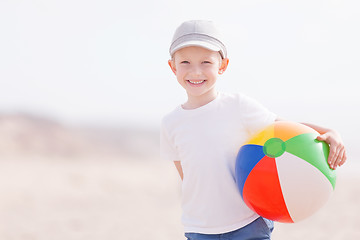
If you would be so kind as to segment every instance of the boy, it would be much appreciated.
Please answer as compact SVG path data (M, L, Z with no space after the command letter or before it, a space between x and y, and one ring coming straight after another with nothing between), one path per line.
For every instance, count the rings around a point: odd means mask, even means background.
M234 180L236 155L240 147L252 135L273 122L279 120L277 116L252 99L240 94L228 94L215 91L215 84L218 77L226 71L229 62L225 46L212 22L199 20L185 22L179 26L174 35L170 50L171 59L168 63L179 83L186 91L188 98L186 102L164 117L161 130L161 153L163 157L174 162L182 181L182 205L183 211L182 220L187 240L200 239L269 239L273 228L273 222L261 217L249 209L242 200ZM344 163L346 159L345 149L340 136L334 131L313 125L307 124L322 134L317 138L331 145L331 152L329 156L329 165L334 169Z

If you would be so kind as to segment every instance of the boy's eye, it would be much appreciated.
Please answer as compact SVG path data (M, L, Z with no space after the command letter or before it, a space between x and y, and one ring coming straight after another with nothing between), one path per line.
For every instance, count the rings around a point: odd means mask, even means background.
M203 63L207 64L211 64L211 62L209 61L203 61Z
M181 61L181 64L189 64L189 61Z

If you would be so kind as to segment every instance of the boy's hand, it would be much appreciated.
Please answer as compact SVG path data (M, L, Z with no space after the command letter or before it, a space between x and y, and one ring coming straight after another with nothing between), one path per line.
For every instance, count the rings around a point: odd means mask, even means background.
M328 158L328 162L329 166L333 169L335 169L339 166L343 165L347 159L345 147L342 140L340 136L337 132L333 130L330 130L325 133L317 137L317 140L326 142L330 145L330 149Z

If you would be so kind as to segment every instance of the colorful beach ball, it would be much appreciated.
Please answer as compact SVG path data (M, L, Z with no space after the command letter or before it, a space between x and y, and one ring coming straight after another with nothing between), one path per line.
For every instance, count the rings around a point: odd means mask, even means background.
M264 217L275 221L292 223L300 221L308 217L314 213L325 204L333 192L336 181L336 172L330 168L327 162L329 147L326 143L316 140L316 137L320 134L311 128L298 123L282 121L277 121L256 135L248 142L240 148L237 158L236 165L236 181L242 197L247 206L260 215Z

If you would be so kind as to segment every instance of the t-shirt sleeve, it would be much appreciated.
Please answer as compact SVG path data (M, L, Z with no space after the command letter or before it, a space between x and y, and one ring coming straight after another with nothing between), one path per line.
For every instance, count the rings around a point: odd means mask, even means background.
M161 125L160 136L160 157L163 159L171 161L180 161L179 157L178 156L176 148L172 138L170 136L167 128L165 122L164 124L164 120Z
M264 128L273 123L276 119L277 115L270 111L256 100L248 97L246 96L242 96L241 99L241 104L243 112L243 122L247 130L250 135L253 135L257 133Z

